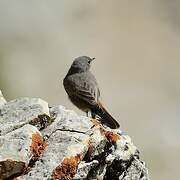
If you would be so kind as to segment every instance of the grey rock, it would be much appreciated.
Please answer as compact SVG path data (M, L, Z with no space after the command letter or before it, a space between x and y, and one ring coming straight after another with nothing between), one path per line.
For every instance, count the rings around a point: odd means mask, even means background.
M18 162L22 162L24 163L19 165L18 169L23 168L25 164L31 167L26 174L20 174L15 178L18 180L38 180L61 179L68 180L72 179L77 180L114 180L118 179L125 180L148 180L148 172L146 166L139 158L139 152L132 142L130 137L122 133L121 129L113 130L96 123L89 118L83 116L79 116L73 111L65 109L63 106L57 106L49 109L47 103L42 100L34 98L21 98L7 103L2 106L0 116L0 126L1 134L0 149L3 149L6 145L6 150L0 150L0 152L2 159L13 159ZM8 150L8 146L13 147L17 144L15 140L14 144L7 140L11 134L24 130L29 126L39 130L48 143L48 145L44 150L41 155L36 158L33 164L28 164L30 157L29 150L23 146L20 148L23 155L21 160L19 160L10 147ZM19 139L24 138L23 133L21 133ZM26 144L29 148L30 139ZM38 119L42 119L39 124ZM2 168L6 165L2 164ZM32 125L25 125L30 123Z
M5 134L10 132L23 126L24 125L32 122L32 124L34 123L33 120L37 120L40 115L49 115L49 112L48 103L38 98L20 98L15 100L14 100L7 103L1 108L0 115L0 135L5 135Z
M111 162L115 159L119 159L124 161L128 161L131 157L137 153L137 149L133 144L130 137L127 135L121 135L121 139L117 141L116 142L116 148L112 153L107 156L106 161L106 162L110 162L111 160Z
M1 89L0 91L0 110L2 108L5 103L6 105L6 101L3 95Z
M89 119L89 118L82 116L78 116L75 112L71 110L67 110L65 107L61 106L57 106L50 108L50 115L53 120L54 118L54 122L43 131L41 132L44 134L49 135L55 130L59 129L63 130L67 130L79 132L86 133L86 131L90 129L93 125Z
M31 125L26 125L22 127L3 136L0 136L0 172L1 178L9 178L10 176L18 174L23 172L23 170L27 165L28 167L29 162L33 155L33 153L31 150L32 140L33 134L39 133L37 134L41 135L37 128Z
M61 106L57 106L50 109L51 118L55 118L52 124L48 127L42 131L43 135L48 138L49 144L45 152L41 158L36 163L34 168L25 176L22 178L29 179L34 179L38 177L38 179L47 179L51 178L54 170L61 164L65 157L74 157L79 154L83 157L87 153L89 146L89 141L93 142L97 146L101 144L99 143L102 139L106 141L102 136L98 136L100 135L99 129L96 129L96 133L92 134L92 137L88 134L90 129L93 125L87 117L78 116L75 112L68 110Z
M122 180L140 180L138 179L144 180L148 180L148 172L145 166L145 163L143 163L139 160L136 157L131 163L131 164L127 170L128 171L123 172L123 173L120 177L119 179Z
M35 166L24 178L29 180L30 179L49 179L52 177L53 171L62 162L65 157L74 157L78 154L85 154L87 150L88 146L84 143L87 141L88 136L80 133L68 132L60 131L56 131L50 136L48 140L49 144L45 152L41 158L36 162Z
M91 169L96 168L99 164L100 163L96 160L92 160L91 162L87 162L87 163L84 161L80 162L80 165L79 163L77 173L73 178L73 180L81 180L86 179Z

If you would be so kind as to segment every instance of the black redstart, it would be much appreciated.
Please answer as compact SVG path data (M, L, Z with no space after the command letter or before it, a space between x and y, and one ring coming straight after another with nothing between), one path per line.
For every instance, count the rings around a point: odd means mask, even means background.
M76 58L73 62L68 72L63 81L64 87L72 103L80 109L86 112L87 114L90 110L93 118L97 115L101 118L101 122L106 125L113 129L118 128L120 126L118 122L110 115L102 105L99 100L100 94L100 90L99 90L97 82L94 76L90 71L90 67L91 63L95 58L91 58L86 56L83 56Z

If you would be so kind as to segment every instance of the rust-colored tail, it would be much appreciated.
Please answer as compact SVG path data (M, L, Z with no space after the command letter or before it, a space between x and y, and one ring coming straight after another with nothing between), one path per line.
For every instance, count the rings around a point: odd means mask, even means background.
M107 125L109 127L113 129L119 128L120 126L118 122L112 117L102 105L99 101L98 103L98 108L96 108L95 113L101 117L101 119L102 123Z

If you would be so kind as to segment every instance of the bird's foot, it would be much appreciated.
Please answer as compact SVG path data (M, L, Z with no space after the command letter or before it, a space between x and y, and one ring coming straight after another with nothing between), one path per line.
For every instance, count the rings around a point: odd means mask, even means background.
M97 119L96 118L92 118L91 121L93 123L93 127L92 125L91 129L95 127L102 127L102 126L101 122Z

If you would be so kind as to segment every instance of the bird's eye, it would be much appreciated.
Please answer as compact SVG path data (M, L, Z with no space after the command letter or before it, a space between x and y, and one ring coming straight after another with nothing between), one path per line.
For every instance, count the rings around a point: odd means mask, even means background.
M88 63L90 64L91 62L89 59Z

